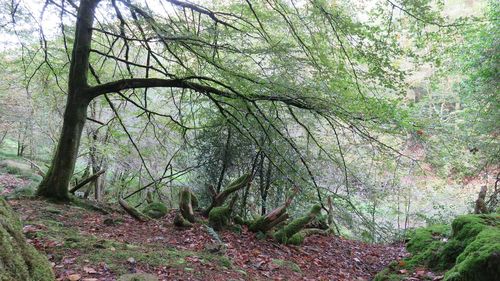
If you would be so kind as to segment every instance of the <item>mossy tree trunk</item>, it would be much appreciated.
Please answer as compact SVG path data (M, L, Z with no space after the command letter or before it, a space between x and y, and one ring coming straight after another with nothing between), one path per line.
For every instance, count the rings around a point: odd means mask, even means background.
M126 201L121 198L119 198L119 203L122 208L131 216L135 219L142 222L149 221L150 219L150 217L149 217L133 207L129 205Z
M266 232L270 230L277 225L287 220L289 216L286 211L291 203L293 198L291 196L283 205L275 209L266 215L258 218L250 225L249 230L253 232Z
M38 195L64 201L69 201L69 196L68 189L71 178L73 174L83 129L87 116L87 108L92 98L86 91L89 87L87 81L94 15L98 0L82 0L78 10L76 28L68 81L68 94L65 111L63 118L63 125L59 140L51 166L48 172L39 186L37 191Z
M188 188L184 188L180 191L179 198L179 209L182 216L184 218L190 222L193 223L195 222L195 218L193 208L192 199L193 195L189 189Z
M212 202L211 205L202 213L206 216L208 216L210 212L213 208L222 206L227 198L233 193L252 183L251 182L252 177L251 173L247 173L237 179L231 183L221 192L213 194Z
M34 247L27 243L22 232L22 226L20 221L5 200L0 197L0 280L19 281L49 281L56 280L51 267L45 256L37 252Z
M320 214L321 210L321 206L318 205L314 205L306 216L301 217L294 220L282 228L274 234L274 238L281 243L288 243L288 240L292 238L296 234L306 227L307 224L313 220L316 216ZM298 243L294 241L292 244L298 244L302 243L303 237L299 237L295 236L293 240L301 240Z

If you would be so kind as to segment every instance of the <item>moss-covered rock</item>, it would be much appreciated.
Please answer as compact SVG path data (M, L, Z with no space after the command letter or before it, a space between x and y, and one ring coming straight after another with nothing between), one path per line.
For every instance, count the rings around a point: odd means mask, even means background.
M216 207L212 209L209 213L209 224L212 228L216 230L220 230L228 225L230 217L231 212L231 208L229 207L224 206L222 207Z
M156 218L156 219L164 217L167 214L168 210L164 203L158 202L154 202L149 204L144 208L143 213L149 216L149 217Z
M22 227L21 223L13 211L4 199L0 198L0 280L4 281L45 281L56 280L46 257L36 251L35 248L27 243L22 233Z
M480 215L466 215L457 217L452 223L451 228L441 225L418 229L411 236L406 248L413 255L404 261L404 267L411 270L422 266L439 271L447 271L445 275L445 281L475 281L500 280L500 214L482 214ZM393 280L389 278L396 271L389 268L378 274L376 280Z
M445 275L445 281L477 281L500 280L500 228L498 227L489 226L479 232L472 241L469 237L465 237L470 242L456 260L455 266L452 267ZM467 231L472 235L478 227L474 228L469 228ZM497 221L500 220L500 215L497 215Z
M451 230L448 225L435 225L424 228L417 229L410 235L410 239L406 246L407 250L412 254L412 258L407 261L408 267L412 268L412 267L420 265L430 267L436 269L444 269L440 261L441 255L441 250L448 240L450 236Z

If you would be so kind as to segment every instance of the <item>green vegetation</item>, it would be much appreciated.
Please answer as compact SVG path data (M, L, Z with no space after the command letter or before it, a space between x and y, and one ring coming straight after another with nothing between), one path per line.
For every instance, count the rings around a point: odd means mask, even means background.
M228 206L223 206L221 207L216 207L211 210L209 214L209 224L212 228L216 230L220 230L227 226L229 222L231 213L231 208Z
M158 202L154 202L149 204L141 211L148 216L154 218L158 219L163 217L167 214L168 210L164 203Z
M411 270L422 267L442 272L446 272L444 280L449 281L480 281L495 280L500 278L500 270L498 266L500 259L500 214L495 213L487 215L465 215L457 217L453 222L451 227L444 225L439 225L416 229L409 237L407 248L412 255L399 264L393 264L378 274L375 280L402 280L406 276L397 272L402 269Z
M445 274L445 280L484 279L497 273L489 265L496 262L498 218L491 213L500 210L500 2L492 0L295 0L237 1L181 0L57 0L13 0L0 2L0 195L13 200L28 198L46 200L43 204L61 203L54 208L39 208L45 226L35 233L27 232L36 248L45 249L45 238L57 243L54 258L68 249L94 262L105 258L116 273L125 273L127 256L147 265L173 264L182 274L197 275L196 265L179 263L192 247L175 249L130 245L89 235L135 223L116 224L115 214L128 215L150 235L173 225L175 234L187 236L207 230L211 237L207 252L236 254L225 239L257 238L256 243L281 242L280 249L297 249L303 244L335 235L370 243L392 243L411 238L406 246L412 257L387 269L376 278L396 279L422 267ZM105 215L107 220L92 218L88 223L103 222L85 234L57 224L58 209L78 207ZM261 271L272 259L251 265ZM231 260L220 259L221 267L231 267ZM186 239L184 244L204 248ZM192 264L204 258L198 253ZM473 278L471 271L482 271Z
M279 230L274 234L274 238L279 242L284 244L288 243L290 244L299 245L304 241L304 236L299 233L302 229L318 215L320 214L321 208L319 205L314 205L311 209L307 215L301 217L294 220Z
M293 262L285 260L279 259L273 259L272 262L277 265L281 267L282 267L288 268L295 272L301 272L301 270L299 266Z
M3 198L0 198L0 280L11 281L53 281L55 278L50 265L46 257L36 251L32 245L27 244L22 232L22 226L17 216Z

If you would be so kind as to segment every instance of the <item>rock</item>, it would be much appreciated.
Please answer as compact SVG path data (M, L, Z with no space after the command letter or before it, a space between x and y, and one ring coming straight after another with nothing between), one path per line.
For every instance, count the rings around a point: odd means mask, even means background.
M17 216L4 199L0 198L0 280L19 281L49 281L56 280L50 264L45 256L36 251L34 247L27 243L22 232L22 226Z

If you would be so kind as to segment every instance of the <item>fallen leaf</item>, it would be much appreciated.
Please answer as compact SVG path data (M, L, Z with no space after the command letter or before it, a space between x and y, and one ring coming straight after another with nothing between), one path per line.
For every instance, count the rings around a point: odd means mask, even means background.
M90 274L94 274L98 272L94 269L95 268L89 267L84 266L83 269L86 273Z
M70 281L77 281L81 279L81 275L77 274L72 274L68 276L67 275L67 279Z

